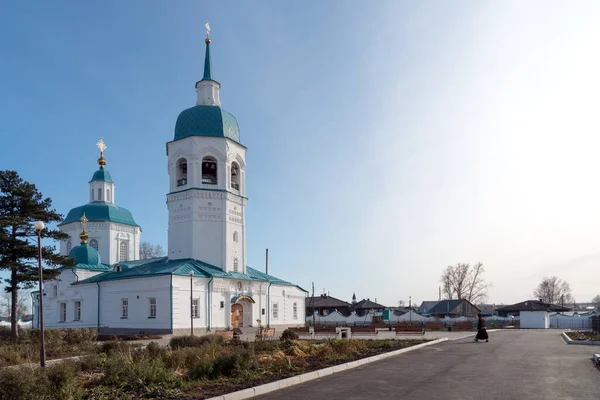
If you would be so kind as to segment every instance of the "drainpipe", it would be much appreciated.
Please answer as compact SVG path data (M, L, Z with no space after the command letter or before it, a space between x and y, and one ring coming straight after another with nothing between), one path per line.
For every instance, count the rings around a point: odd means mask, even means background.
M171 274L170 281L170 333L173 334L173 274Z
M76 277L76 282L78 282L79 278L76 272L76 269L77 268L73 267L71 268L73 273Z
M212 284L214 277L211 277L207 284L208 288L207 293L208 298L206 304L207 302L207 331L210 332L211 330L211 325L212 305Z
M97 302L98 300L97 307L97 334L99 334L100 322L100 287L99 282L95 282L97 283L98 292L97 290Z
M269 282L269 284L267 292L267 328L270 328L270 308L271 310L270 303L270 288L272 284L272 282Z

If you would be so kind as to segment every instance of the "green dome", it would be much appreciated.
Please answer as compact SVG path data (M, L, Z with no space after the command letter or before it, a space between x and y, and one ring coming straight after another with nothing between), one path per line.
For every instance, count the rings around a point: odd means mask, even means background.
M239 143L240 141L239 127L236 118L232 115L218 106L198 105L181 112L176 121L174 140L176 140L191 136L225 137L233 140Z
M74 222L80 222L81 217L85 212L86 218L90 221L109 221L139 227L134 220L130 211L124 208L114 205L114 204L101 201L95 201L85 205L77 207L71 210L63 222L58 225L59 226Z
M76 264L99 265L101 261L97 250L90 246L86 244L82 244L75 247L69 252L69 257L75 260Z
M114 183L109 172L103 168L100 168L99 170L95 172L90 182L95 181L104 181L110 183Z

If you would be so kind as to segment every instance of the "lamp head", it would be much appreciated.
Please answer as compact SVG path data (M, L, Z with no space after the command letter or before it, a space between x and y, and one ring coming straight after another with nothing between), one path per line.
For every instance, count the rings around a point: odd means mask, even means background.
M35 229L39 231L42 231L45 227L45 226L44 222L40 221L36 221L34 224Z
M195 271L191 270L189 272L190 277L193 277L194 276L194 272Z

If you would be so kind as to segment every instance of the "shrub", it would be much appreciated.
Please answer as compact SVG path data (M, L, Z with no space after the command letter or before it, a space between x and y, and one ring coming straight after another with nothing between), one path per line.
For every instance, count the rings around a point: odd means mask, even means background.
M129 353L135 346L132 345L128 343L118 342L120 341L115 341L113 342L105 342L103 343L100 351L107 354L118 352L125 352Z
M280 340L284 341L295 340L299 339L299 337L298 333L290 329L287 329L283 331L281 335Z
M109 358L106 363L105 375L102 379L102 383L106 385L118 387L126 387L134 390L138 390L142 389L146 386L155 384L162 385L166 387L174 385L179 381L173 370L167 368L162 359L158 358L151 359L147 357L138 359L134 362L129 355L116 353Z
M186 347L199 347L205 344L209 344L220 345L224 343L224 340L222 336L211 334L207 335L199 336L178 336L171 338L169 346L173 349L176 349Z
M163 348L156 342L150 342L146 347L146 349L149 355L154 358L160 356L167 350Z
M201 379L206 379L212 377L214 372L214 365L212 361L202 359L198 359L196 363L189 369L188 376L189 378L194 380Z
M67 362L63 362L47 367L45 371L48 383L48 393L52 395L53 398L64 400L76 399L80 398L80 394L82 393L82 389L79 385L76 379L78 369L76 364Z

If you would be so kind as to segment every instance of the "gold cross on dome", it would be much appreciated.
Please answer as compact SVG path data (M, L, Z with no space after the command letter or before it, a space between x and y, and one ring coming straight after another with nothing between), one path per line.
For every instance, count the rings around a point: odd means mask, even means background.
M85 231L88 221L88 220L85 215L85 213L84 212L80 220L83 230L84 231Z
M99 142L97 142L96 146L100 149L101 153L103 153L107 147L103 141L103 139L100 139Z
M208 20L205 25L206 30L206 34L207 38L209 37L211 28L210 27Z

